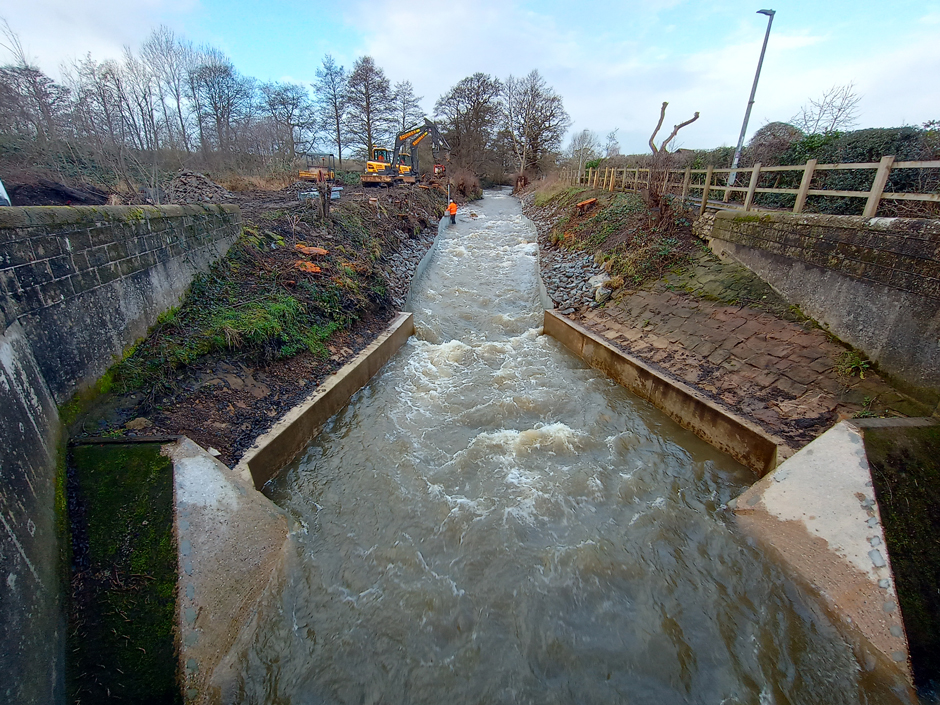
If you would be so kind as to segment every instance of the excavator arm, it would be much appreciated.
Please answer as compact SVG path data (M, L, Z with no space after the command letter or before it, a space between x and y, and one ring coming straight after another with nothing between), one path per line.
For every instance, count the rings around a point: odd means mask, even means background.
M412 161L412 173L416 178L419 174L417 148L418 144L430 135L432 139L432 153L436 159L441 147L449 151L451 147L439 130L435 123L425 118L424 124L401 132L396 136L393 163L397 164L398 156L403 145L409 144Z

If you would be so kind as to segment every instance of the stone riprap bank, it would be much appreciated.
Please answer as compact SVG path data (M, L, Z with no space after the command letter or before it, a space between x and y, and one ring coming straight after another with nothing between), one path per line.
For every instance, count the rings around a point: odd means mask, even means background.
M0 687L1 700L26 704L64 702L64 631L59 538L64 530L64 480L59 460L63 431L57 408L81 388L92 385L127 347L144 335L161 313L178 303L197 272L225 254L240 232L240 212L236 206L166 206L162 207L44 207L0 208L0 520L0 577L5 585L0 597L0 669L7 675Z
M843 341L864 352L909 393L934 407L940 402L940 221L919 219L780 214L744 215L721 211L714 216L713 226L703 233L718 256L728 256L749 268L785 297Z

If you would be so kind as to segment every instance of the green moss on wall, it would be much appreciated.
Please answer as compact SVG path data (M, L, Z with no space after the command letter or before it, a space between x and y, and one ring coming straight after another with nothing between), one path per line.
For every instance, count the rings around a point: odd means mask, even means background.
M902 614L909 642L915 681L919 687L936 689L940 682L940 426L908 428L879 428L866 430L864 438L894 575Z
M70 696L77 702L104 702L113 699L136 703L179 703L175 634L177 555L173 525L173 477L171 460L160 454L159 443L77 445L71 449L72 535L73 557L67 674Z

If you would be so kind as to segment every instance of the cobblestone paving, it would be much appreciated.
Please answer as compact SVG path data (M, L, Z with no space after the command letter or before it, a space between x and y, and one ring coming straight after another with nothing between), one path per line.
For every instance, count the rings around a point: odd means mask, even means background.
M689 268L637 291L622 294L602 308L584 309L570 316L623 350L701 391L716 402L753 421L785 440L794 452L842 419L860 415L927 415L931 412L892 388L873 371L865 371L864 379L839 370L847 349L793 309L768 286L743 267L721 261L704 251Z

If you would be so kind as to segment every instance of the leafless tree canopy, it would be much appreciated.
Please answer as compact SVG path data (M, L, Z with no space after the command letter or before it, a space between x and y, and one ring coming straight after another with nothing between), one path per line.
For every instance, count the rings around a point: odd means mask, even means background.
M404 131L420 123L424 116L420 103L422 97L416 96L411 81L402 81L395 84L393 92L393 106L396 123L396 131Z
M619 131L619 128L615 128L607 134L604 147L605 156L609 158L617 156L620 154L620 147L617 135Z
M579 174L583 168L585 163L599 156L600 144L597 134L591 130L585 129L580 132L574 134L571 139L567 152L572 164L576 166Z
M505 80L503 93L504 127L510 139L513 151L518 161L519 173L533 168L538 170L543 159L559 148L565 132L570 124L570 119L564 107L562 98L549 86L536 69L523 78L510 77Z
M459 166L467 168L476 173L482 173L491 154L501 113L500 93L503 87L499 80L486 74L478 72L461 80L439 98L435 105L435 117L441 121L441 128L452 148L451 159Z
M329 53L324 57L321 67L316 70L316 80L312 85L314 92L319 121L335 146L340 167L342 167L342 154L345 143L344 134L344 124L348 106L347 87L347 75L344 67L337 65L333 57Z
M164 26L153 31L137 50L127 47L119 59L98 60L89 53L63 68L63 79L57 83L32 64L17 36L5 22L0 21L0 144L14 146L2 153L4 159L19 159L20 168L38 163L57 165L60 175L133 191L158 184L164 172L182 167L250 173L291 172L303 154L327 149L342 159L354 150L365 157L372 144L385 144L395 133L421 120L420 99L408 79L392 84L370 56L360 57L349 72L326 54L311 86L282 82L261 83L239 71L229 57L212 46L196 46ZM464 78L437 99L434 111L453 149L452 160L480 175L494 175L498 179L514 171L540 169L554 165L569 119L561 98L535 70L525 77L502 80L479 72Z
M368 156L372 145L386 142L391 134L397 133L392 90L389 81L382 69L375 65L373 57L365 56L356 61L347 83L347 105L346 124L347 142L352 147L357 147L359 155Z
M812 100L801 108L800 112L790 120L790 123L807 134L820 134L827 135L835 132L848 131L858 123L858 106L862 98L855 91L854 83L850 83L840 86L834 86L823 93L819 99Z

